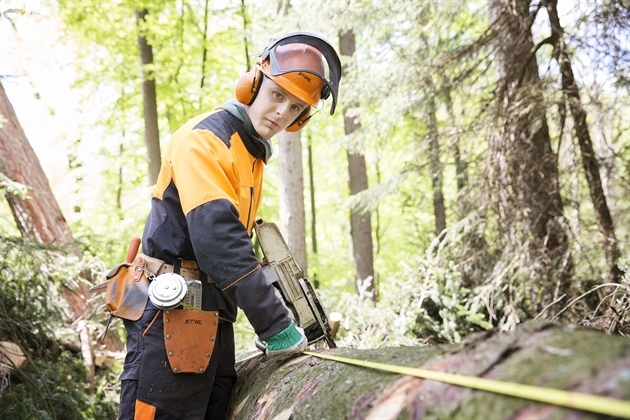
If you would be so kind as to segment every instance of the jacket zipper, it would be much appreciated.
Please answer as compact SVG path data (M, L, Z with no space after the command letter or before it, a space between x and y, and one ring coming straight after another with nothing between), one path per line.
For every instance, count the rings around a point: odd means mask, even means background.
M253 206L254 192L254 187L250 187L250 200L248 212L248 217L246 227L249 231L250 227L251 215L251 211ZM254 172L255 166L258 159L255 159L253 163L251 169L253 175Z
M252 206L253 206L254 192L254 187L250 187L250 200L248 212L247 227L248 231L250 227L251 214Z

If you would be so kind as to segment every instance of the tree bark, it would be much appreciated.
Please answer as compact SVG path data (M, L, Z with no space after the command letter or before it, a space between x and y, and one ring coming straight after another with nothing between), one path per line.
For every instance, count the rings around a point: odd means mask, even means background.
M73 244L74 238L51 189L46 175L18 120L15 111L0 83L0 114L6 121L0 125L0 171L12 180L28 187L29 191L26 198L9 193L5 194L18 228L23 238L44 245L67 245L71 247L66 252L81 257L81 251ZM62 293L75 320L83 316L92 308L90 293L84 285L79 283L75 291L65 287ZM119 350L123 344L111 333L106 344L109 349Z
M279 195L280 229L295 259L306 275L308 267L307 263L304 194L304 182L302 160L301 132L290 133L285 131L278 135L279 161Z
M350 231L352 243L352 251L355 267L355 276L359 282L367 281L366 290L373 293L373 300L377 299L375 276L373 261L373 248L371 218L371 212L351 209L350 222ZM365 157L361 151L349 149L347 153L350 195L354 195L368 188L368 183ZM353 56L356 49L355 36L352 29L340 34L340 54L349 57ZM355 119L349 115L348 111L353 105L344 106L344 130L346 135L354 134L361 126ZM345 65L342 71L342 76L348 72Z
M474 419L567 418L578 419L611 418L606 416L448 384L325 360L305 355L285 361L266 361L261 355L237 363L238 378L228 409L228 419L390 419L405 418ZM630 349L626 338L606 335L598 331L551 324L530 323L522 325L511 333L485 332L471 335L462 344L419 347L401 347L364 350L344 348L321 351L336 356L510 382L603 396L627 401L630 397L627 375L620 375L630 364Z
M611 268L610 273L611 281L616 282L621 279L622 273L617 264L620 257L613 221L607 202L607 198L602 185L599 162L596 155L590 135L587 120L587 115L581 103L579 90L574 75L571 61L564 38L564 30L560 22L557 9L557 0L544 0L550 18L554 51L554 57L560 65L562 90L567 100L573 119L573 128L580 148L583 168L586 176L599 230L604 239L604 248Z
M533 18L529 11L529 0L490 0L490 7L493 23L493 29L499 33L496 56L500 78L499 86L500 112L503 123L502 131L499 136L500 148L507 162L509 185L502 185L504 189L513 190L511 199L515 201L512 205L522 214L514 217L519 218L524 216L529 230L536 240L529 243L532 250L542 248L552 263L549 277L558 279L559 289L565 289L570 281L572 264L568 256L569 248L568 236L562 224L563 214L558 178L557 159L551 148L551 142L542 93L542 83L539 76L531 28ZM514 223L513 219L504 223Z
M15 112L1 84L0 85L0 114L7 120L0 128L0 171L12 180L28 187L29 191L26 200L8 192L6 196L18 228L24 238L43 244L49 244L53 243L63 245L75 241L50 187L47 177L18 120Z
M151 67L153 64L153 54L152 47L147 41L146 37L143 35L146 22L147 10L143 9L135 12L139 28L138 42L140 51L140 64L142 80L142 90L145 128L145 143L148 166L148 179L149 185L155 185L158 177L161 166L161 154L159 136L156 91L154 72Z

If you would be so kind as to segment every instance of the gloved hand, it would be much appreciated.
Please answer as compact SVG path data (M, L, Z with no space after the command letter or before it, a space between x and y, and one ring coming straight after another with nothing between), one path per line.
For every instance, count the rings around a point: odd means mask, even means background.
M268 358L277 357L287 357L293 355L299 354L305 351L308 344L308 341L302 328L296 326L296 325L293 321L289 326L280 332L270 337L266 341L266 348L263 349ZM259 340L257 346L262 349Z

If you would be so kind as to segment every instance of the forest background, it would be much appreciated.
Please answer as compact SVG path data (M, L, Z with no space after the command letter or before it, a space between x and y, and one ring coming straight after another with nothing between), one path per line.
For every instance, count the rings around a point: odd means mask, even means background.
M19 409L38 418L111 418L115 412L123 340L121 323L114 323L105 347L96 342L107 319L99 296L78 303L66 294L102 281L106 270L124 259L129 239L142 233L160 157L173 131L189 118L216 107L233 95L234 85L271 38L298 30L322 34L339 50L344 68L337 114L330 117L326 103L301 133L275 138L275 155L267 167L263 205L257 217L279 224L296 257L316 287L328 310L342 313L339 344L361 348L459 341L471 332L495 327L507 331L532 318L572 323L625 335L629 327L627 260L630 175L630 7L627 0L571 1L337 1L163 0L65 1L3 1L0 7L1 83L46 177L70 236L46 239L36 230L35 214L18 211L44 193L15 174L31 161L11 150L17 139L7 134L12 116L4 114L0 190L4 198L0 212L2 304L0 339L18 343L30 362L17 374L4 373L0 412ZM243 316L237 326L238 349L252 349L253 333Z

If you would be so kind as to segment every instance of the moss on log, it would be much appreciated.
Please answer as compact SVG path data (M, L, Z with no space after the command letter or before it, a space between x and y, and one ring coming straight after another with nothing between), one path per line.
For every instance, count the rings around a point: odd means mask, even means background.
M550 405L488 392L474 390L444 383L354 366L305 355L288 360L276 361L257 356L237 363L239 375L228 410L229 419L246 419L295 420L302 419L332 420L343 419L584 419L609 418L593 413ZM549 323L525 323L509 334L492 331L472 335L460 344L419 347L396 347L365 350L344 348L319 351L337 356L459 374L609 397L627 401L630 417L630 341L623 337L606 335L598 331Z

